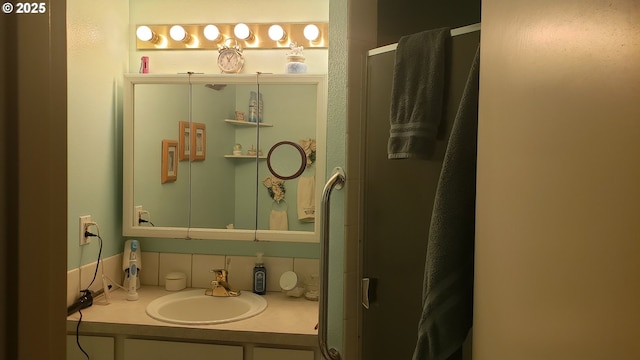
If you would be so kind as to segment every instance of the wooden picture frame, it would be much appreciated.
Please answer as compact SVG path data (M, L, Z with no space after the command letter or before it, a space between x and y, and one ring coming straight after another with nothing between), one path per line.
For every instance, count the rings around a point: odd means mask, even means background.
M179 155L178 157L180 161L186 160L190 160L191 150L191 142L190 129L190 125L188 121L179 121Z
M191 137L191 161L200 161L205 160L206 156L206 125L203 123L191 123L191 130L192 128Z
M162 142L162 151L161 174L161 183L173 182L177 180L178 164L178 158L179 148L178 141L174 140L170 140L164 139Z

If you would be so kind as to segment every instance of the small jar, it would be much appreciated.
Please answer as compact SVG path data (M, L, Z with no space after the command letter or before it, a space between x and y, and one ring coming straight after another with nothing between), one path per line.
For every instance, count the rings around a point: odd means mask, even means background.
M168 291L176 291L183 290L186 286L186 274L179 272L171 272L165 275L165 289Z
M318 301L319 297L319 275L315 274L313 274L308 281L307 286L307 290L304 295L306 299L314 301Z
M305 57L302 55L288 55L287 58L286 69L286 73L307 73L307 64L305 64Z
M242 148L241 144L235 144L235 145L233 149L233 154L234 156L238 156L242 155Z
M287 296L298 297L302 296L304 293L304 289L300 287L298 275L292 271L286 271L281 275L280 280L280 286Z

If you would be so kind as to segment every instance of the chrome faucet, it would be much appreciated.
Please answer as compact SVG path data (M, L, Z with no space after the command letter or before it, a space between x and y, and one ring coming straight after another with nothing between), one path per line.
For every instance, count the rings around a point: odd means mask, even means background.
M235 290L231 288L228 282L228 271L224 269L213 269L209 271L215 274L215 279L211 281L211 288L206 289L205 294L209 296L228 297L240 296L240 290Z

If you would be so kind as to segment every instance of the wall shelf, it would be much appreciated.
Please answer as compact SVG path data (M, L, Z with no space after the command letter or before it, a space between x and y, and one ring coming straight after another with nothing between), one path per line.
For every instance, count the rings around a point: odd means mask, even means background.
M267 123L259 123L246 121L242 121L227 119L223 120L230 124L237 126L252 126L254 127L258 125L261 127L273 127L273 124Z
M246 159L254 159L257 157L254 155L224 155L225 158L229 158ZM266 156L258 156L259 159L266 159Z

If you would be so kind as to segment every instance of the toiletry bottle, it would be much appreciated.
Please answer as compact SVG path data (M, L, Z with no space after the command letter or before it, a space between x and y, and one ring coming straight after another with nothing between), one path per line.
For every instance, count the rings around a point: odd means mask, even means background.
M258 121L258 104L257 93L253 91L250 92L249 108L249 112L248 121L250 122L254 122L254 123Z
M139 72L142 73L146 74L149 73L149 57L147 56L142 56L141 59L141 63Z
M137 260L138 240L132 240L130 244L129 269L129 284L127 296L127 300L138 300L137 286L138 268Z
M258 252L255 266L253 270L253 292L260 295L264 295L266 292L266 276L267 276L262 257L264 255Z

